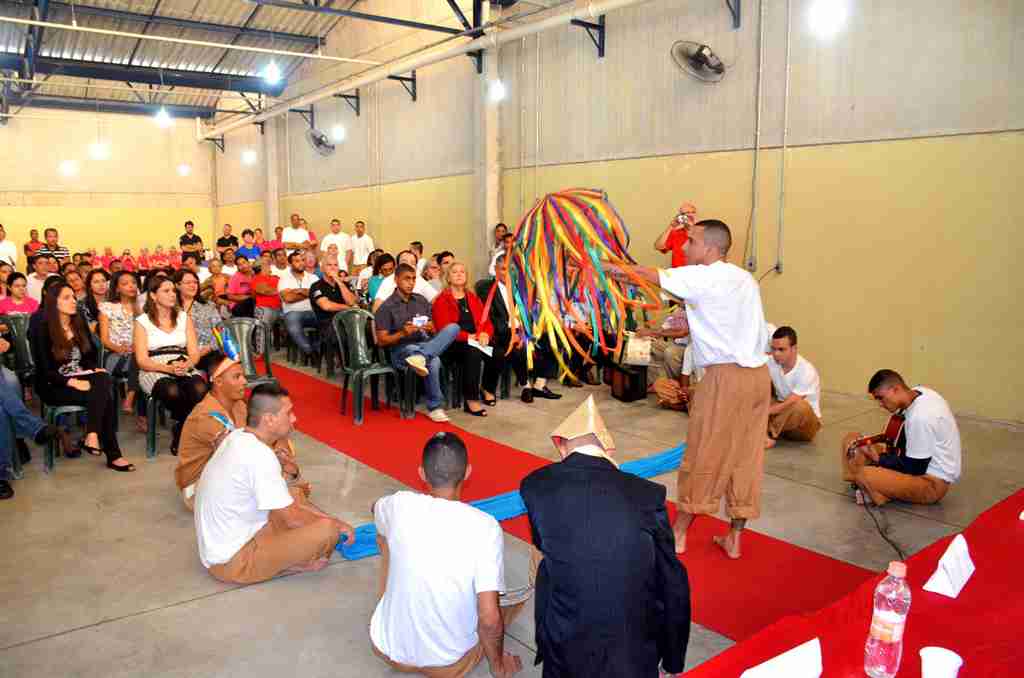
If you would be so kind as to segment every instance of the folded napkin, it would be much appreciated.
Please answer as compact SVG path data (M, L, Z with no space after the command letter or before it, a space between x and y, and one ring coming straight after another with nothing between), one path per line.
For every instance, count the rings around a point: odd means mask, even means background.
M940 559L936 570L924 586L924 590L940 594L952 598L956 598L964 587L975 571L975 566L970 556L967 543L962 534L958 534L952 541L944 554Z
M741 674L741 678L818 678L822 675L823 669L820 641L817 637L811 640L746 671Z

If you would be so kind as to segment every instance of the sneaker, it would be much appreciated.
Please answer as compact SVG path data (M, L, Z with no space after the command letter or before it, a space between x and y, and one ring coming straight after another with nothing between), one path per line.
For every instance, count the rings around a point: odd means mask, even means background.
M429 374L424 356L420 355L413 355L406 358L406 362L420 377L425 377Z
M451 421L450 419L443 409L438 408L428 412L427 416L433 421L437 423L442 423Z

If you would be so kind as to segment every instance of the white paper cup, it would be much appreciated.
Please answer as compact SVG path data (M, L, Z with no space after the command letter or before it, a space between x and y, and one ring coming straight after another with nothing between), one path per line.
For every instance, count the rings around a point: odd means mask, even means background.
M963 663L962 658L954 652L944 647L923 647L919 652L922 664L921 672L923 678L956 678Z

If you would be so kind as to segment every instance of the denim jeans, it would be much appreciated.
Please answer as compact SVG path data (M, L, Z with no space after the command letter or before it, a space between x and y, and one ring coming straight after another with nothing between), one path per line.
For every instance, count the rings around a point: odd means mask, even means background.
M15 449L15 437L33 439L45 425L43 421L28 410L22 399L22 390L16 375L5 368L0 368L0 480L9 480L9 470L11 466L11 455L18 453Z
M432 410L439 408L444 400L440 382L441 361L439 357L454 341L460 330L457 324L452 323L446 326L433 337L425 342L404 344L393 349L391 353L392 365L399 370L410 369L405 359L413 355L421 355L425 358L429 372L426 378L427 409Z
M284 314L284 320L287 331L291 338L304 354L309 354L318 350L319 344L319 339L318 337L315 344L311 344L303 331L306 328L311 328L319 330L319 324L313 311L292 311Z

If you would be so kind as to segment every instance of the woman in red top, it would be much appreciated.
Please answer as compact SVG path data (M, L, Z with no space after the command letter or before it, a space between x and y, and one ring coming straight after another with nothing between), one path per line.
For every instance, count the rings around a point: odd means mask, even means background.
M125 249L122 254L121 258L122 266L122 270L125 271L134 273L137 269L137 263L135 259L131 254L130 249Z
M164 253L162 245L158 245L155 247L153 255L149 258L151 269L158 269L167 268L169 262L166 254Z
M151 266L148 248L142 247L139 252L139 255L136 260L136 264L139 272L144 274L148 272Z
M465 264L455 261L449 267L446 276L447 288L436 297L432 306L433 323L435 327L444 327L452 323L460 325L460 331L455 340L441 357L447 365L462 364L462 386L464 402L464 411L475 416L486 416L486 411L481 405L480 382L484 361L490 359L485 353L469 343L471 340L484 347L489 346L493 328L489 319L483 317L483 305L479 298L467 288L468 274ZM494 407L496 400L492 399L483 403Z

